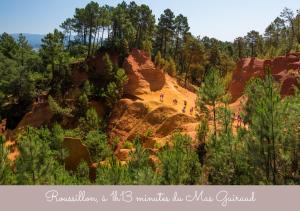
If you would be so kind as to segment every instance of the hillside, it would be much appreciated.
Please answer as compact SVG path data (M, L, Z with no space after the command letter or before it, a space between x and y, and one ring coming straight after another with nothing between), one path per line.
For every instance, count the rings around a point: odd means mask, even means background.
M195 137L195 129L197 122L195 115L195 109L190 113L190 109L195 107L196 94L189 91L181 87L176 80L161 70L156 68L150 58L143 52L135 49L130 56L125 60L124 67L129 78L129 80L125 87L125 98L121 99L118 104L114 107L108 126L108 132L110 137L120 137L121 141L132 140L137 134L143 136L147 133L152 134L146 141L149 148L154 148L155 143L164 144L168 137L175 131L180 131ZM184 100L188 104L183 114ZM164 96L162 102L159 98L162 93ZM173 102L177 99L177 103Z
M152 149L163 146L170 140L170 136L176 131L191 136L194 141L196 137L196 130L199 123L199 118L195 108L195 103L197 98L196 94L180 86L176 79L167 74L161 69L156 68L148 55L142 51L134 49L131 53L125 60L123 66L128 77L128 81L124 88L124 97L113 107L107 126L107 133L110 140L119 138L118 151L122 148L125 141L133 141L138 134L142 138L144 146ZM282 84L282 90L281 92L283 96L292 94L293 86L297 84L296 77L298 74L300 54L294 53L268 61L261 60L254 58L245 58L238 62L237 68L233 73L233 78L230 84L229 90L232 96L233 102L229 106L233 112L237 113L241 112L241 103L244 102L243 93L245 87L248 81L253 77L261 77L265 74L263 70L266 64L271 64L273 76ZM49 124L53 116L45 99L37 104L33 104L32 110L25 115L18 125L15 131L21 130L28 125L36 127ZM77 88L69 93L74 93L88 77L87 73L80 70L80 65L75 65L73 71L73 82ZM88 60L89 64L94 65L95 71L101 75L103 65L100 55ZM101 102L94 102L89 104L96 109L101 118L104 112ZM117 56L115 55L110 57L117 62ZM184 100L187 104L186 108L183 112ZM163 95L163 101L159 98ZM126 156L121 159L127 160ZM68 101L73 101L72 97ZM208 124L212 125L211 120Z
M118 150L122 149L124 142L128 140L132 142L137 135L141 137L145 147L153 149L163 146L169 141L172 134L177 131L190 136L195 140L197 127L199 123L199 117L195 108L195 103L197 98L196 94L180 86L176 79L167 74L161 69L156 68L148 55L142 51L134 49L131 53L125 60L123 66L128 77L128 81L124 88L124 97L113 107L107 126L107 133L110 140L119 138ZM266 64L271 62L273 70L273 74L276 79L283 84L282 89L282 95L287 95L292 94L292 88L296 83L296 79L300 54L290 54L286 56L277 58L272 61L265 61L254 58L247 58L243 59L237 64L237 68L234 72L232 81L229 90L233 98L233 103L229 105L232 111L236 113L241 113L241 103L244 102L243 93L246 83L253 77L262 77L264 73L263 69ZM17 131L29 125L36 127L50 123L53 116L46 101L38 104L34 104L31 111L25 115L17 127ZM75 65L73 72L73 82L78 88L88 78L88 74L77 69L81 66ZM103 66L100 55L88 61L90 64L95 65L95 71L100 75ZM104 112L101 102L91 102L91 106L95 108L101 118ZM183 112L184 100L187 104L186 108ZM120 158L123 160L127 160L127 156ZM111 56L117 60L117 56ZM163 95L163 101L159 98ZM75 91L70 90L70 94ZM208 124L212 125L211 120ZM233 122L234 126L238 123Z

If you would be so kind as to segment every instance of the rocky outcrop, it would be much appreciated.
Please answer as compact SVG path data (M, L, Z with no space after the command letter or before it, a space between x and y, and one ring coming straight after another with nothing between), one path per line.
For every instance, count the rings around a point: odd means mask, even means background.
M28 126L36 127L40 127L40 126L49 124L50 123L53 116L53 114L50 109L48 102L44 102L42 103L34 103L30 112L26 113L25 115L20 122L17 127L17 130L19 130Z
M284 96L290 95L294 93L294 86L300 87L297 81L297 77L299 76L300 64L300 53L290 53L285 56L281 56L276 58L272 60L262 60L255 58L245 58L240 60L237 65L236 69L233 73L233 77L229 87L229 90L232 96L232 100L233 102L242 96L247 82L253 77L262 77L266 74L264 70L267 65L271 67L273 78L274 76L275 80L281 84L281 95Z
M79 162L85 161L90 167L92 163L91 159L90 154L86 146L82 144L81 140L77 138L65 137L63 142L63 146L68 150L68 155L66 159L65 160L65 165L66 169L71 170L76 170L77 166L81 163Z
M130 55L125 60L123 66L129 79L127 84L125 86L125 93L129 95L135 95L144 94L162 89L165 83L165 77L163 72L161 69L157 69L151 60L151 59L145 52L135 49L134 49Z

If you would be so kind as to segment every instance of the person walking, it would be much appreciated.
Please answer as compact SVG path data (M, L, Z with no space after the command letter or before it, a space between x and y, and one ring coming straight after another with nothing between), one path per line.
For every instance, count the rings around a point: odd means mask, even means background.
M184 107L188 106L187 105L187 101L185 99L184 101Z
M174 105L177 105L178 102L177 99L174 99L173 102Z
M194 107L191 107L190 109L190 113L192 116L194 109Z

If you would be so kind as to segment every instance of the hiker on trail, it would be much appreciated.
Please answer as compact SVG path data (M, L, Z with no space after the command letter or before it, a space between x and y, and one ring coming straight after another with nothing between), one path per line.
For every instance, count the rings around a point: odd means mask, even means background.
M242 118L241 118L240 114L238 114L237 119L238 123L238 127L241 127Z
M177 99L174 99L173 102L174 105L177 105L178 102Z
M164 94L162 92L160 95L160 101L163 102Z
M194 107L191 107L190 110L190 114L193 114Z
M185 113L185 111L186 107L183 107L182 112Z
M184 101L184 107L188 106L187 105L187 101L185 99Z

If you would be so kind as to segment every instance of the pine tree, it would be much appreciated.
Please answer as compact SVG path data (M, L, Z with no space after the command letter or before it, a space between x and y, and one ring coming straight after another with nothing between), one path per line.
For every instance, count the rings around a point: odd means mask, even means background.
M113 65L108 54L106 52L102 58L102 59L104 66L105 76L108 81L112 81L111 80L113 77Z
M102 126L102 122L98 115L97 111L93 108L89 108L91 109L88 109L85 115L86 116L79 119L79 126L80 130L82 133L82 137L86 137L87 134L91 131L96 131L103 128L100 127Z
M220 76L219 70L215 69L210 69L210 70L204 80L204 82L200 88L199 87L197 105L199 110L202 111L204 107L205 108L205 112L209 111L208 105L212 107L213 118L214 134L214 143L217 139L217 120L216 116L217 108L218 103L221 103L223 98L226 95L224 82Z
M50 149L54 152L54 155L59 163L63 165L64 163L65 158L67 157L69 153L67 149L63 146L64 138L64 131L62 127L57 123L56 122L51 130L51 134L52 140L49 145Z
M10 59L14 59L16 56L18 46L13 37L10 35L6 33L3 33L0 37L0 52L5 56Z
M89 168L88 164L84 161L81 161L77 168L74 172L71 173L71 175L75 177L75 183L78 185L90 185L91 183L90 179L89 178Z
M70 64L69 55L65 52L64 47L64 35L56 29L55 29L53 33L48 34L42 39L42 43L40 51L40 55L44 64L45 68L50 68L50 79L51 79L50 83L51 91L55 94L61 94L66 92L69 87L71 83L70 77L71 75L69 64Z
M88 57L91 56L93 44L93 40L92 39L95 32L98 26L96 25L98 24L97 22L100 11L100 7L98 3L93 1L89 2L84 9L84 14L86 22L86 26L88 29Z
M180 63L181 70L184 74L184 80L185 86L187 85L187 81L191 76L192 70L195 69L200 70L199 72L202 70L206 63L206 59L204 46L202 44L198 39L194 37L190 34L186 34L183 41L183 45L181 50L181 54ZM195 68L195 67L199 67L200 68ZM201 79L202 81L202 76Z
M183 46L184 39L188 32L190 28L189 26L187 17L186 17L181 14L177 16L176 15L175 22L175 39L174 50L174 54L173 59L176 61L179 55L180 50Z
M72 31L74 29L73 26L75 21L73 20L75 19L68 18L60 25L60 28L64 29L63 30L65 39L67 42L68 50L69 48L71 43Z
M191 143L191 138L188 136L175 133L172 138L173 146L171 147L166 146L163 151L159 153L159 158L161 162L162 180L162 184L167 185L190 185L199 184L202 170L198 158L196 151L192 148Z
M299 90L296 90L295 96L291 96L286 98L283 103L283 109L284 107L286 112L285 115L285 131L286 133L283 139L282 148L283 148L278 155L281 159L281 162L278 162L278 171L283 173L283 177L281 183L286 184L300 184L300 175L299 171L300 167L300 129L298 125L300 124L300 106L299 108L300 100L300 95Z
M174 35L175 25L175 16L173 12L169 9L166 9L162 15L160 16L158 26L157 25L158 29L157 28L158 33L156 41L156 45L159 46L157 50L161 51L163 58L168 58L166 57L171 56L171 44Z
M86 113L88 109L89 105L89 101L87 96L84 91L79 97L78 100L77 105L78 103L77 108L77 116L79 117L83 117Z
M161 178L160 177L152 168L150 165L149 158L149 154L148 150L143 147L140 139L137 136L134 141L134 151L130 153L130 160L128 164L128 168L129 174L131 177L131 184L134 185L155 185L159 184Z
M49 105L50 109L54 116L54 120L58 121L56 122L60 122L66 117L72 117L71 111L73 110L67 107L64 108L59 105L52 97L53 96L49 95L48 100Z
M89 80L87 80L84 82L83 89L82 90L85 95L89 98L93 93L91 92L93 92L93 88L90 83Z
M119 68L115 66L114 71L114 77L111 82L109 82L102 96L105 97L106 102L109 107L112 108L118 100L120 100L123 95L124 89L124 85L127 83L128 79L124 69L120 68Z
M176 72L176 65L173 59L172 58L168 58L170 59L166 61L164 65L164 69L169 75L174 76L175 76Z
M150 57L152 52L153 47L152 46L152 42L149 40L145 40L142 42L141 49L144 50Z
M0 134L0 184L3 185L10 185L15 184L15 176L12 169L12 164L8 158L9 153L9 149L5 146L5 140L4 136Z
M248 122L249 120L253 139L257 142L252 141L250 146L254 148L256 143L261 160L257 161L258 167L262 169L265 173L266 182L269 183L277 184L279 175L278 168L278 155L283 136L284 124L282 124L285 111L285 108L281 106L281 100L279 91L279 87L274 81L271 74L271 70L268 66L266 69L266 75L263 81L259 79L249 84L246 92L248 97L247 114Z
M109 146L106 135L103 133L99 131L90 131L87 135L84 141L84 143L88 148L92 158L93 162L97 162L102 161L111 156L112 152Z
M161 53L162 52L158 51L155 57L154 62L156 66L161 68L164 64L165 63L163 57L162 59Z
M27 40L26 41L26 37L22 34L19 34L18 41L17 39L18 48L18 52L21 65L24 66L26 58L27 55L25 54L28 54L32 49Z
M17 183L20 184L34 185L38 184L42 185L43 184L49 184L53 179L53 175L55 171L55 161L53 156L53 152L50 150L48 142L43 142L40 137L41 135L37 129L31 128L29 127L26 132L26 133L21 136L21 140L18 143L18 148L20 152L20 156L17 158L16 165L16 171Z

